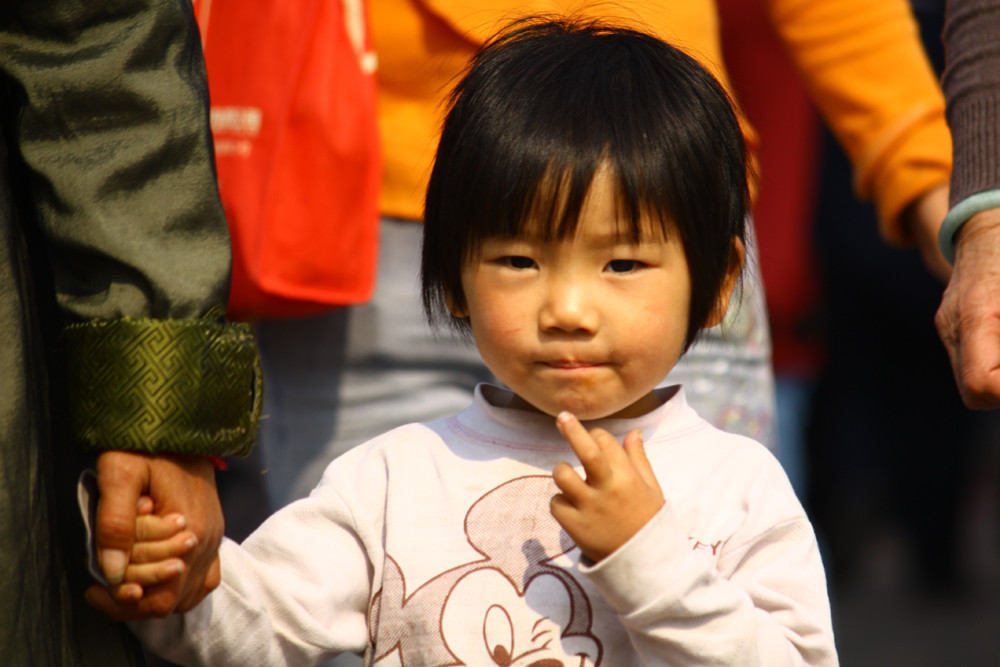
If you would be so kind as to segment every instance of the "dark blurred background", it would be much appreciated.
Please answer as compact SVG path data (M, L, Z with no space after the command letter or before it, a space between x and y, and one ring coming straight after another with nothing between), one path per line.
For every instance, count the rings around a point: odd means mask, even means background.
M850 167L810 103L759 2L720 0L725 57L740 101L760 136L760 194L755 210L763 276L771 314L778 393L778 452L818 531L829 577L841 663L848 667L885 666L1000 665L1000 496L998 492L1000 414L966 411L960 400L945 352L932 322L944 288L924 268L917 251L889 247L879 236L874 208L855 199ZM940 74L944 60L942 41L944 0L912 0L928 55Z

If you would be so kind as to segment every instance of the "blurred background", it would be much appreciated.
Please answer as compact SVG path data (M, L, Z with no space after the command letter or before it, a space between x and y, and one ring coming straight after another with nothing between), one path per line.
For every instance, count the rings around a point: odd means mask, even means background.
M916 250L891 249L879 236L874 208L855 199L848 162L812 107L794 69L767 18L762 3L720 0L725 58L740 102L760 135L760 195L754 212L761 250L761 269L770 309L777 380L779 454L818 531L828 571L841 664L850 667L897 665L1000 665L1000 495L998 491L1000 414L966 411L954 385L949 362L932 322L944 287L926 271ZM911 1L929 58L940 73L944 58L942 43L944 0Z

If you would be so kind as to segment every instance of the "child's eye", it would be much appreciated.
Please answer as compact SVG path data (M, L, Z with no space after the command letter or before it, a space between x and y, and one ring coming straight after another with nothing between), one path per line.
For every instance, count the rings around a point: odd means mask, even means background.
M531 258L523 256L508 256L497 259L498 262L513 269L521 270L533 268L536 266L535 262Z
M616 273L628 273L638 269L644 264L637 260L629 260L622 259L618 260L613 260L606 265L606 270Z

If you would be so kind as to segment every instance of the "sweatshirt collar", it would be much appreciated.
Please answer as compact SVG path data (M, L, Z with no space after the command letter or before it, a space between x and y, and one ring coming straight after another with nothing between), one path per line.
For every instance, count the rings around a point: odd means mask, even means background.
M476 387L474 404L455 418L467 437L476 433L480 439L487 435L491 444L521 448L566 449L569 445L556 429L554 417L542 413L508 407L514 396L513 392L500 386L484 383ZM641 429L645 442L671 436L694 427L702 427L707 424L688 406L683 388L679 384L654 390L662 403L660 407L642 416L629 419L602 419L583 422L586 428L603 428L620 440L633 429Z

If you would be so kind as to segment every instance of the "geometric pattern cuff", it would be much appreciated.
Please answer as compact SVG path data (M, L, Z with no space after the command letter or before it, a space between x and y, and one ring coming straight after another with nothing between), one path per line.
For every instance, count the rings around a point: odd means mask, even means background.
M964 199L951 209L946 216L939 231L938 244L944 256L949 263L954 265L954 238L964 223L974 216L981 212L1000 207L1000 189L993 189L979 192Z
M212 456L247 455L253 446L261 410L263 392L261 368L252 329L246 324L225 322L217 309L202 319L165 320L124 318L113 320L98 320L66 326L60 337L64 354L71 433L83 451L123 450L148 453Z

